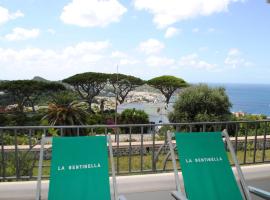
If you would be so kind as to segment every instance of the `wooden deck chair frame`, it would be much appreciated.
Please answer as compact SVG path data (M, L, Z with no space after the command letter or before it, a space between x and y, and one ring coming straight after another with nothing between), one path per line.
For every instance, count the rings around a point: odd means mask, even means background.
M35 200L41 200L41 187L42 171L44 155L44 147L46 143L52 143L52 137L45 137L45 135L42 135L40 150L39 160L38 169L37 185L36 190L36 196ZM114 163L113 154L112 144L111 135L112 134L108 133L107 138L107 142L109 145L109 154L111 167L112 175L113 193L114 200L126 200L126 198L122 195L118 195L118 191L116 179L115 167ZM97 137L99 136L94 136Z
M237 181L238 186L241 192L243 197L247 200L252 200L250 192L264 199L269 200L270 198L270 192L265 191L254 187L248 186L246 182L235 153L234 148L230 140L230 138L226 129L222 131L222 136L224 136L226 141L234 163L236 168L239 181ZM168 142L174 171L174 172L176 188L176 191L172 191L171 194L176 200L189 200L186 196L185 191L182 191L176 163L176 159L172 142L172 135L174 134L169 131L167 133Z

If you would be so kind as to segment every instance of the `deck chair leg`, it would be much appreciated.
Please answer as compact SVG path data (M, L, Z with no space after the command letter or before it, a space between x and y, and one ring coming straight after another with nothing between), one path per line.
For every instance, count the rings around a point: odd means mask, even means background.
M247 198L245 199L250 200L252 199L246 182L242 171L239 164L237 157L235 153L235 151L231 142L230 139L229 135L226 129L225 130L221 132L225 138L226 142L227 142L228 146L230 152L236 168L237 172L238 175L241 183L241 185L243 189L243 195Z
M255 195L267 200L270 200L270 192L265 191L251 186L248 186L249 191Z
M113 156L113 152L111 139L111 135L112 134L108 133L108 136L109 150L110 159L112 174L113 187L114 193L114 200L118 200L118 193L116 181L115 168Z
M117 200L126 200L125 196L121 195L120 196L119 195Z
M174 171L175 181L176 187L176 191L172 191L171 194L176 200L184 200L188 199L183 194L181 191L181 187L178 173L176 162L175 153L174 155L174 150L172 142L172 136L170 131L168 131L167 134L168 142L170 150L171 157L173 165Z
M182 195L183 194L177 191L172 191L171 194L176 200L187 200L187 198L186 197Z
M108 136L107 139L108 137L109 149L110 159L112 174L113 187L114 191L114 200L126 200L125 196L121 195L119 197L118 192L118 191L116 179L115 167L114 163L113 154L112 142L111 138L111 134L109 133L108 132Z
M44 137L46 136L42 135L41 141L40 152L39 158L38 171L37 185L36 192L36 196L35 200L41 200L41 186L42 170L43 159L44 153Z

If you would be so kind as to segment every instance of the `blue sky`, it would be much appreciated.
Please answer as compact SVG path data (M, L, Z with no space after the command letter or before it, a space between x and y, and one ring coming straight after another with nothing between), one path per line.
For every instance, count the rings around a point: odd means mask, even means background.
M269 60L270 50L270 5L264 0L189 0L87 0L29 0L25 1L17 0L0 0L0 79L30 79L37 75L52 80L59 80L75 74L90 71L109 72L115 72L118 63L120 73L128 74L147 79L161 75L173 75L183 78L189 82L255 83L270 83L270 64Z

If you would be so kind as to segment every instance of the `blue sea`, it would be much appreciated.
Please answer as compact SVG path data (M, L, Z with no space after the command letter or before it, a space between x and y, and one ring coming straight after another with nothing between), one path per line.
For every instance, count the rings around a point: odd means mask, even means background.
M270 116L270 85L256 84L214 84L210 83L209 86L213 87L217 87L219 86L224 87L232 105L231 112L243 112L251 114L262 114ZM126 103L119 106L118 112L122 112L124 109L133 108L143 110L149 115L150 121L157 123L161 122L168 123L167 113L172 110L172 103L169 104L169 108L165 109L163 103L155 103L157 104L149 103ZM172 102L175 102L175 97L172 97Z
M211 86L221 86L225 88L230 100L232 104L233 105L231 110L232 112L236 112L240 111L252 114L263 114L269 116L270 116L270 85L264 84L208 84Z

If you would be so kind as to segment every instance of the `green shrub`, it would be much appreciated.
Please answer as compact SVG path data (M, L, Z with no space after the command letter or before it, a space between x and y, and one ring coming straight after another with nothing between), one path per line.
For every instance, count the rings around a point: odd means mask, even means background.
M120 117L119 122L122 124L148 124L149 122L149 118L148 114L143 111L144 110L129 109L125 109L120 115ZM139 127L134 127L136 128L132 128L132 133L139 133L141 132L141 128ZM129 133L129 128L123 128L123 129L125 133ZM147 132L146 128L144 128L143 132Z
M217 88L211 88L203 84L195 86L185 89L178 97L173 107L173 111L169 115L169 120L172 122L194 122L215 121L226 121L231 118L230 107L231 109L231 104L227 95L224 88L219 87Z
M18 172L19 176L30 176L30 178L33 174L33 170L35 166L34 167L37 157L37 156L35 153L31 152L18 152L17 156L18 158L18 163L15 162L15 156L16 156L14 152L8 152L10 153L5 153L4 157L5 163L5 165L6 166L0 165L0 172L3 172L5 166L5 168L5 176L7 177L16 176L16 165L18 164L19 169ZM0 160L2 160L2 153L0 156Z

